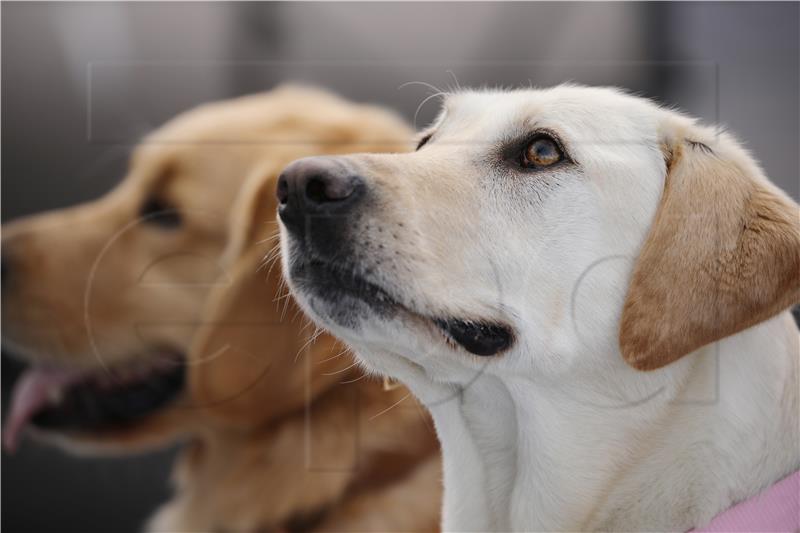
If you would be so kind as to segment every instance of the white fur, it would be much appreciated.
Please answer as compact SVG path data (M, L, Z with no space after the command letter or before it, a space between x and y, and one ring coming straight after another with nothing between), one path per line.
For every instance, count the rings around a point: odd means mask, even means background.
M477 316L502 318L514 327L518 338L509 353L482 359L446 344L433 328L412 317L365 320L357 331L335 325L309 293L296 294L309 314L350 344L370 370L402 379L432 412L443 449L445 492L443 526L446 531L684 530L705 524L718 513L800 467L798 423L798 333L788 312L699 350L659 370L644 373L627 366L618 352L619 321L631 270L660 201L666 170L659 141L664 118L688 121L645 100L607 89L563 87L547 90L466 92L449 96L430 145L412 155L351 157L365 176L396 171L391 182L375 179L374 187L392 187L396 203L371 216L373 225L405 220L403 235L388 245L401 253L384 272L373 275L406 307L420 316ZM501 175L482 165L486 149L513 131L543 126L557 130L580 167L537 178ZM291 262L284 233L284 266Z

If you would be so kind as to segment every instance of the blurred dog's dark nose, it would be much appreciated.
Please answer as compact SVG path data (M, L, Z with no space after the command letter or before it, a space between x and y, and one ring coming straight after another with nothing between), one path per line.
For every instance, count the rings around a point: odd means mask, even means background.
M303 231L309 218L340 219L347 217L358 205L365 192L364 180L352 172L338 159L323 157L311 157L296 161L289 165L279 177L276 194L279 202L279 216L290 231Z

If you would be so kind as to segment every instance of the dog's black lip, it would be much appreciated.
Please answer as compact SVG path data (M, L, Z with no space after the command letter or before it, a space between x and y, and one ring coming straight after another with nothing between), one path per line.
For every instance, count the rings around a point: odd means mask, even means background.
M449 319L434 319L434 323L444 332L449 339L458 344L468 352L481 357L494 356L508 349L514 343L514 337L511 328L503 324L496 322L469 320L451 318Z
M451 344L457 344L470 353L482 357L496 355L508 349L514 342L513 330L508 326L496 321L453 318L431 317L414 311L403 305L384 288L364 278L353 268L312 259L295 270L296 282L312 292L316 296L330 302L338 302L342 293L364 302L380 314L386 314L387 310L402 311L433 324L440 329Z

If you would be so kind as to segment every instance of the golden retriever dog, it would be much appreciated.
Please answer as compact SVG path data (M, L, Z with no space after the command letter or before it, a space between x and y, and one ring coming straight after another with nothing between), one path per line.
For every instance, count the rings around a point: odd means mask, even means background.
M316 89L288 86L271 92L205 105L177 117L144 139L131 155L129 173L116 189L97 201L16 221L3 227L3 341L6 348L30 364L14 387L3 434L5 448L13 450L25 430L83 453L125 453L184 439L187 445L174 470L175 496L149 521L149 530L174 532L343 530L428 531L438 528L440 471L435 434L427 416L404 388L364 379L344 347L328 336L314 331L281 285L281 265L274 260L277 249L274 188L280 169L298 157L359 151L403 151L412 134L400 119L374 106L356 105Z
M800 388L800 336L788 308L800 300L800 207L773 184L733 137L650 101L612 89L564 85L550 89L460 91L446 97L443 112L421 139L416 153L314 157L297 161L283 171L278 185L284 270L300 304L316 321L350 344L366 367L403 381L430 409L443 447L444 480L443 529L455 531L683 531L708 525L724 531L720 521L760 505L736 531L800 529ZM780 511L789 522L771 526Z

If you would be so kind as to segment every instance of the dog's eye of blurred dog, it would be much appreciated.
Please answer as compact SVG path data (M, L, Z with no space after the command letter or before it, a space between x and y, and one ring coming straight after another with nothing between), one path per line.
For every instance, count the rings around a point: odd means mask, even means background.
M524 149L521 158L522 166L529 168L542 168L551 166L563 160L565 156L558 144L553 138L546 134L539 134L530 141Z
M145 201L140 210L140 217L146 223L166 229L171 229L176 228L181 225L182 219L180 213L170 204L156 197L150 197Z

